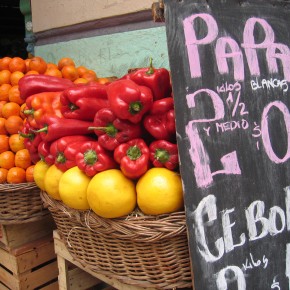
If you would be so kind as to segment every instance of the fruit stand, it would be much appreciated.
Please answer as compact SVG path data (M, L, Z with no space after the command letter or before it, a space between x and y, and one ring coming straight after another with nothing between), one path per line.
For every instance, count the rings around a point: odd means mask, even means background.
M182 184L179 169L172 87L169 69L158 64L163 60L155 56L156 52L130 65L116 65L115 70L106 70L109 66L102 65L102 69L92 69L73 54L62 56L48 55L42 50L46 45L36 41L35 54L25 59L18 57L5 57L0 60L0 76L3 128L3 148L0 156L2 200L0 214L2 251L0 257L0 285L6 289L67 289L71 287L105 289L192 289L192 282L184 208ZM24 267L21 262L23 253L32 256L42 251L45 247L47 254L38 264L34 263L25 273L13 270L3 259L6 255L15 260L15 268ZM44 282L43 275L50 267L51 273ZM16 282L10 282L12 274L16 276ZM10 115L16 120L10 125L9 119ZM31 283L32 272L37 282ZM18 157L24 151L27 155ZM42 39L40 31L37 38Z

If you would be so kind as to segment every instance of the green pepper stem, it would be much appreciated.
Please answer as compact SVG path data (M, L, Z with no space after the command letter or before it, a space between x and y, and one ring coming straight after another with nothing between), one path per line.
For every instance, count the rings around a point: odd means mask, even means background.
M93 165L98 161L98 157L96 152L94 150L90 149L85 152L84 153L84 160L86 165Z
M168 151L164 149L156 149L154 156L156 160L157 160L162 163L164 163L168 161L170 157L170 155Z
M33 140L35 136L35 134L31 133L26 134L19 131L18 133L21 137L31 139L29 140Z
M134 145L135 146L130 146L127 151L126 153L128 157L132 160L136 160L141 157L142 154L140 148L138 146Z
M23 113L25 115L34 115L35 110L33 109L26 109L28 110L24 110Z
M108 135L111 137L115 137L118 132L118 131L114 125L113 124L109 124L105 127L88 127L88 130L98 130L103 131Z
M139 101L134 102L130 103L129 108L129 112L133 115L137 114L138 113L142 110L143 107L141 102Z
M62 164L66 162L66 158L64 154L65 153L59 152L57 155L56 161L57 163L61 163Z
M153 64L153 60L151 56L149 59L149 67L147 72L145 73L148 75L152 75L154 72Z
M42 128L37 130L33 130L33 132L37 133L41 133L42 132L47 133L48 131L48 126L46 125Z

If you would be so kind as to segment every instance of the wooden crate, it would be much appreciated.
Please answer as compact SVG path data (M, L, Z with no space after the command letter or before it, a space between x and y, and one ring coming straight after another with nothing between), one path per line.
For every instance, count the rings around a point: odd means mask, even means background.
M11 251L4 248L0 248L0 289L22 290L23 289L30 290L34 289L49 290L58 290L58 283L57 279L58 275L57 259L54 250L54 245L52 235L42 238L13 249Z
M55 222L50 214L47 214L40 219L36 221L26 223L6 225L0 224L0 246L5 249L10 250L18 247L29 242L31 242L48 235L52 235L53 230L56 228Z
M56 229L53 233L54 239L55 248L55 252L57 256L58 265L59 269L59 290L83 290L93 286L95 287L92 289L113 290L117 289L122 290L146 290L144 288L136 286L125 284L117 280L105 275L91 271L91 270L85 267L75 259L72 257L58 233ZM77 267L77 268L70 269L71 264ZM148 290L154 290L156 289L150 288L146 288Z

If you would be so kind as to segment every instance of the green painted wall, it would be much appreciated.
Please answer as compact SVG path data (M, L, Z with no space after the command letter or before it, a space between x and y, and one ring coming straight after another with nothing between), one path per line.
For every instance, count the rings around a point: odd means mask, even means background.
M169 69L169 64L167 46L165 27L152 28L112 34L79 39L38 46L35 46L35 55L43 57L48 62L57 63L60 58L69 56L75 60L77 66L83 65L95 71L99 77L115 76L120 77L125 74L129 68L143 67L148 65L149 56L153 58L153 65L156 67L164 67Z

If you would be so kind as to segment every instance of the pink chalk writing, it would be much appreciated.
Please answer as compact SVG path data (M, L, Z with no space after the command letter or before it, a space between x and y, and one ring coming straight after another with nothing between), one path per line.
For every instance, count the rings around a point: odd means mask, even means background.
M187 100L187 104L189 108L195 108L195 97L199 95L203 97L206 96L211 98L214 110L214 117L210 119L203 119L193 120L188 123L186 127L186 133L189 138L190 144L191 145L189 151L190 157L194 166L194 173L196 178L197 186L200 187L206 187L210 185L213 181L213 176L217 174L241 174L241 171L239 167L236 151L231 152L221 157L221 162L223 166L223 169L215 172L211 172L210 165L210 160L207 152L199 135L198 129L196 123L207 122L213 122L224 118L224 105L222 100L217 93L211 90L207 89L200 89L194 93L186 96Z
M183 26L189 62L190 73L192 78L198 78L202 76L202 65L199 54L199 50L205 45L215 45L215 51L214 51L217 67L220 74L229 74L228 60L232 59L234 73L233 73L235 81L243 81L245 77L245 67L243 59L243 51L240 49L243 48L251 76L260 76L260 69L257 51L264 50L269 73L278 73L278 69L277 60L281 62L285 80L290 81L290 50L286 45L279 43L275 43L275 34L269 23L263 19L253 17L248 19L245 24L243 34L243 41L240 46L235 40L229 37L222 37L218 38L219 29L216 21L211 15L204 13L192 15L184 19ZM195 28L195 22L197 19L204 23L205 27L204 30L208 33L202 38L198 38ZM257 43L254 34L254 29L259 29L265 36L263 42Z

